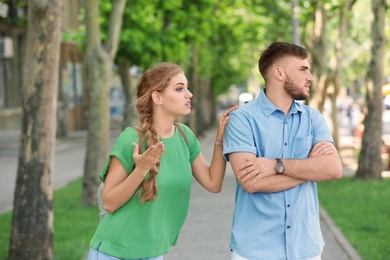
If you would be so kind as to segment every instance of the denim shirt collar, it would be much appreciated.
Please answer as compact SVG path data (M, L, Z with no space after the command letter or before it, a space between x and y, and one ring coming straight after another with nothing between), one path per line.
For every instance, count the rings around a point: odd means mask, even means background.
M263 88L257 100L258 103L265 116L267 117L274 113L276 111L280 111L268 98L266 95L266 88ZM289 114L294 114L298 112L302 112L303 111L302 106L302 104L294 100L292 104L290 109Z

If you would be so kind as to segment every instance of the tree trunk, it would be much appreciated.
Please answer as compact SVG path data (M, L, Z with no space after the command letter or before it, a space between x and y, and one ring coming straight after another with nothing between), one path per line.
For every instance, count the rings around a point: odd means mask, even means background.
M297 0L291 0L292 10L291 25L292 23L292 35L293 43L297 45L300 45L299 30L299 18L298 5Z
M382 171L381 146L382 142L382 98L383 72L386 42L385 27L386 11L387 7L386 0L371 0L372 15L373 19L371 29L371 39L372 43L371 52L371 60L368 68L367 77L367 95L366 99L368 111L364 121L364 132L362 142L362 148L360 153L357 172L355 177L361 179L382 179L381 173Z
M138 114L137 116L136 109L136 91L135 86L132 85L131 78L129 71L130 67L128 61L122 61L120 62L119 63L119 72L124 93L126 102L125 101L125 106L124 110L122 127L124 128L128 126L133 126L137 124Z
M338 112L336 104L337 98L340 91L341 85L341 81L340 77L343 66L344 54L344 48L346 36L349 26L349 21L350 11L353 5L357 1L345 0L340 19L340 24L338 34L335 45L335 57L332 61L330 66L331 72L328 81L333 81L333 90L329 97L331 104L330 118L331 120L331 129L336 148L339 148L339 127Z
M201 96L200 107L201 111L200 113L202 116L203 120L202 125L201 124L202 129L207 129L211 126L213 122L212 120L216 117L212 115L213 113L212 104L213 106L213 98L211 90L211 86L209 78L205 77L201 77L200 82Z
M55 146L57 100L61 30L61 0L36 1L30 0L28 7L28 20L27 47L25 64L25 80L22 107L23 111L20 149L14 200L11 236L8 259L53 259L53 178Z
M87 83L89 104L88 117L88 133L83 182L83 196L82 201L84 205L97 205L97 192L99 184L99 173L102 169L107 158L109 146L110 122L109 94L112 64L116 54L119 40L119 35L122 24L123 14L126 0L121 0L113 1L113 5L110 16L109 27L109 31L107 34L107 40L102 46L101 41L100 23L96 22L100 19L99 0L85 0L86 18L86 32L87 36L86 53Z
M314 81L311 88L311 96L308 102L310 105L322 112L324 107L326 96L327 89L325 84L327 79L326 68L328 63L326 53L327 53L326 34L326 24L328 17L326 9L324 5L323 1L316 2L315 15L315 22L311 38L310 51L311 49L311 65L313 73Z
M197 70L199 62L199 51L197 46L193 45L192 48L193 54L192 58L192 62L190 72L190 78L191 76L189 83L192 88L192 91L193 97L191 101L191 106L192 106L191 110L189 127L191 128L195 135L197 135L200 133L201 129L199 129L199 122L200 118L198 113L200 108L198 107L200 106L199 101L201 100L200 96L200 92L199 79Z

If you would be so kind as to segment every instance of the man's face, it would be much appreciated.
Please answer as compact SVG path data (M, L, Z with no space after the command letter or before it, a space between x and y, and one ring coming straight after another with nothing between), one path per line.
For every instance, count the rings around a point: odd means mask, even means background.
M284 68L286 75L286 79L284 83L284 88L287 94L288 94L295 100L305 100L309 98L310 94L310 90L311 82L313 81L313 77L310 71L310 66L306 58L304 60L294 57L290 57L286 59L286 64Z

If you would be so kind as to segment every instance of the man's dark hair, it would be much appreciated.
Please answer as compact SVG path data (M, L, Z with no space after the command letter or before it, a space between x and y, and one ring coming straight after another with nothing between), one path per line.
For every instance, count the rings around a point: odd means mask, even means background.
M270 67L277 61L283 58L288 56L292 56L303 59L306 59L308 56L306 49L302 47L295 44L284 42L275 42L270 45L264 50L262 52L259 59L258 64L259 71L265 80L267 81L266 76Z

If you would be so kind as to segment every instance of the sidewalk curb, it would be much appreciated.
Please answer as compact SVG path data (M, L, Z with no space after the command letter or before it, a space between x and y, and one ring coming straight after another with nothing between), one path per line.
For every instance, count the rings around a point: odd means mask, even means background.
M340 230L336 225L328 214L325 209L323 209L320 205L319 210L320 216L324 221L329 228L332 233L337 241L348 255L350 259L355 260L362 260L362 258L353 247L345 237Z

